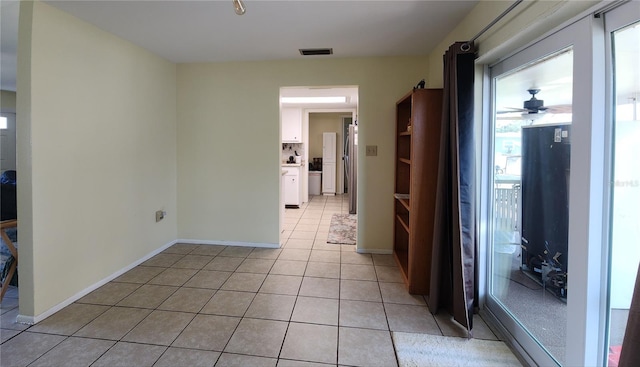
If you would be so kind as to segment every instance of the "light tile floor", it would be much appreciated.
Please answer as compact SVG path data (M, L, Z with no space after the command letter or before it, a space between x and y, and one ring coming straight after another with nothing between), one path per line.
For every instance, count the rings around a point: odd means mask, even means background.
M34 326L14 323L18 310L17 288L10 289L2 303L0 361L2 366L321 366L398 366L391 335L395 331L466 337L466 332L454 323L448 315L431 315L423 297L408 294L391 255L357 254L354 246L326 243L332 214L348 212L347 196L316 196L300 209L286 209L282 249L274 249L178 244L171 247ZM478 316L474 321L474 337L483 339L498 340L494 334Z

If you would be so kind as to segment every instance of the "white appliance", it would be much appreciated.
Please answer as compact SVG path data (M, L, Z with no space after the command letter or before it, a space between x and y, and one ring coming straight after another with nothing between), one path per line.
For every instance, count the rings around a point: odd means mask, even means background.
M321 193L321 180L322 172L320 171L309 171L308 178L309 176L309 195L320 195Z
M284 176L284 204L287 206L294 206L299 207L301 204L301 188L300 171L301 167L292 165L290 166L283 166L283 169L287 171Z
M357 122L349 125L348 134L346 138L345 151L343 159L347 188L347 192L349 196L349 214L356 214L357 198L357 159L358 131Z
M323 195L335 195L336 191L336 157L337 153L336 144L336 140L337 134L334 132L323 132L323 140L322 183L322 191Z

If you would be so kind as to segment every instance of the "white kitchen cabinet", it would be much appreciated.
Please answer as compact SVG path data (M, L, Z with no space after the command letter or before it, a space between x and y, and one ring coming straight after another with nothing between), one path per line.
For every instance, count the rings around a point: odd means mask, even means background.
M284 204L291 206L301 206L301 186L300 171L300 167L287 166L283 168L288 171L287 172L284 177Z
M336 159L337 151L336 146L337 134L334 132L323 132L323 163L336 163Z
M282 142L297 143L302 142L302 112L301 108L291 108L287 107L281 109L282 131Z
M325 195L335 195L336 191L336 161L337 151L336 147L337 135L335 132L323 132L323 158L322 193Z
M336 163L323 163L322 180L322 191L323 195L335 195L336 191Z

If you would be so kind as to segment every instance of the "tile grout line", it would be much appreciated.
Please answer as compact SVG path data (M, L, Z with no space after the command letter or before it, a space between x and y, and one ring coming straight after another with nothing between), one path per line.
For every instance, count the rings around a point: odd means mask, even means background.
M98 357L91 363L92 365L114 348L119 343L132 343L122 340L128 335L138 326L145 320L163 303L178 291L182 286L178 286L176 289L157 306L153 309L143 318L134 326L119 339L115 341L113 345L106 350ZM179 337L186 328L195 318L198 314L193 314L188 324L176 335L168 346L161 345L165 348L163 351L154 362L154 365L163 356L170 347L173 342ZM183 259L194 250L196 249L194 248L183 256L181 259ZM134 342L136 344L149 345L153 345L155 344L145 343ZM150 281L154 279L155 277L149 280L148 282L142 285L148 285ZM166 267L165 271L171 268L171 266ZM111 308L117 307L121 307L116 304ZM134 294L135 291L128 295ZM175 265L178 261L171 265ZM158 275L162 274L164 271L158 274ZM137 288L136 290L141 288L141 287ZM127 298L127 295L123 300ZM41 357L45 355L43 354Z
M338 276L338 292L339 308L340 306L341 299L340 295L341 291L342 269L342 259L343 255L342 253L343 249L341 247L339 256L340 258L340 262L338 263L339 267L338 268L339 275ZM340 316L339 312L340 308L338 310L338 325L336 326L338 331L338 350L335 352L339 353L339 344ZM261 284L261 286L263 285L266 279L274 265L277 260L277 257L276 259L269 269L269 271L265 276ZM216 289L214 293L205 304L211 301L211 300L221 289L219 288L217 289ZM294 304L294 308L292 309L292 313L295 308L295 304L297 304L297 302L302 284L302 281L298 289L298 295L296 299L296 303ZM309 256L305 262L305 273L310 261L310 257ZM172 295L176 293L178 289L182 288L186 286L183 285L185 284L189 281L188 280L182 285L177 287L176 291L173 292ZM376 274L376 280L378 285L378 289L380 293L380 283L378 279L377 278L377 272ZM292 322L291 319L292 315L291 317L290 315L287 327L287 331L290 324ZM241 321L246 317L246 312L248 311L245 311L242 317L240 317ZM196 315L201 313L200 312L204 307L203 305L197 313L196 311ZM254 300L257 293L258 295L259 290L259 288L257 292L252 292L250 293L254 293ZM203 267L199 269L198 270L198 271L207 270ZM111 308L116 307L123 307L121 306L111 305ZM165 271L171 268L171 266L167 266L169 267L165 267ZM248 256L244 257L243 256L244 261L248 259ZM167 310L170 312L181 312L179 311ZM219 253L211 257L216 258L219 254ZM304 281L305 276L304 272L302 276L302 277ZM167 351L170 346L170 345L165 349L165 353ZM313 244L309 252L313 251ZM165 301L172 296L170 295L165 299ZM232 272L233 273L237 272L237 268ZM131 330L123 337L123 338L131 332ZM192 279L195 275L194 273L194 275L189 278ZM156 308L151 311L152 312L155 310L159 310ZM318 232L319 231L316 231L316 237ZM281 345L281 349L282 351L282 346L285 344ZM225 352L223 351L222 350L221 354ZM149 280L148 282L143 284L148 284ZM374 272L375 270L375 265L374 267ZM146 319L146 318L141 321L141 322ZM314 278L312 277L307 277L310 278ZM165 286L166 285L161 285L161 286ZM119 340L122 341L122 338ZM132 293L136 291L134 289L134 291ZM388 321L387 319L387 323L388 325ZM135 328L137 325L133 327ZM283 342L284 344L284 340L283 338ZM194 250L190 251L193 252ZM186 256L185 254L183 257ZM195 319L195 314L194 317ZM228 340L227 343L228 345ZM145 343L140 343L143 344Z

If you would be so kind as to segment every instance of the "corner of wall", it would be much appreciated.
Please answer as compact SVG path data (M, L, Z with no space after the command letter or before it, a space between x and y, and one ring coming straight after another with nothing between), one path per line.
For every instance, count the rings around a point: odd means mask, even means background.
M18 220L20 232L20 268L19 272L20 280L19 294L20 302L20 313L33 315L35 311L34 280L33 267L33 221L32 204L31 139L31 48L32 28L34 12L34 2L20 2L18 53L17 80L17 90L21 91L16 97L16 122L17 133L21 138L16 141L17 159L17 171L19 186L17 201L18 205Z

